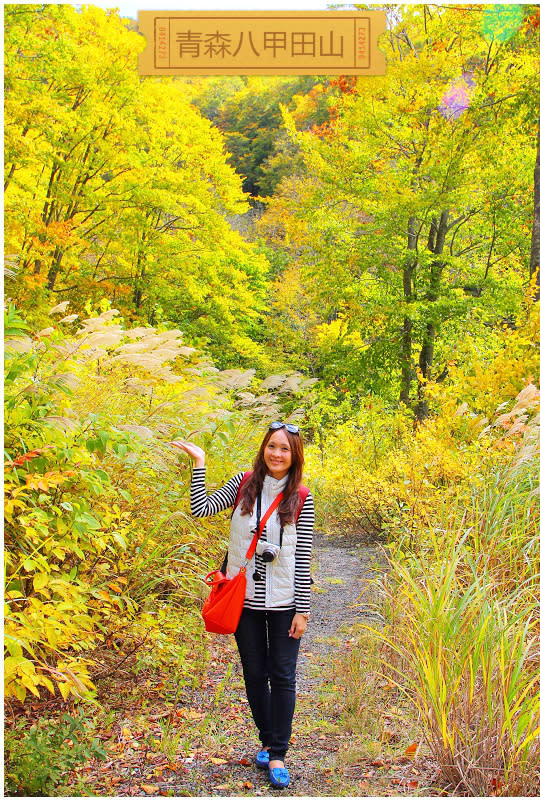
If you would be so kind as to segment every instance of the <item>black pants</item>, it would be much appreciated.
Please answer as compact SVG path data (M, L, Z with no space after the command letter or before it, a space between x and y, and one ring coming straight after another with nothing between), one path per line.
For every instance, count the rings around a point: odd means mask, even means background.
M296 666L300 643L300 639L291 638L288 633L296 610L276 611L257 611L244 608L235 636L242 663L247 696L263 748L269 746L270 760L283 760L287 751L292 728L292 720L295 706Z

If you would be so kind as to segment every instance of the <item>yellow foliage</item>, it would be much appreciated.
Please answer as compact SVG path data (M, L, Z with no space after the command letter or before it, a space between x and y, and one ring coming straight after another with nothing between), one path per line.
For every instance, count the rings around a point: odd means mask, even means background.
M306 462L308 473L320 500L318 507L329 522L337 520L361 531L411 536L421 526L429 523L451 499L475 487L482 486L488 474L522 452L531 453L536 446L531 440L531 431L537 430L530 422L539 404L539 392L531 380L540 374L540 354L535 344L540 338L540 307L536 303L522 327L506 332L503 351L494 355L488 363L477 352L465 368L450 367L450 384L427 383L426 391L438 412L414 430L401 411L388 412L380 403L364 402L350 421L326 431L324 450L313 446L308 449ZM337 320L324 328L329 333L333 325L338 335L343 324Z
M106 306L98 316L89 316L74 334L63 335L61 322L50 337L32 340L23 351L8 346L6 362L5 601L5 630L8 661L5 694L21 699L44 690L78 698L92 690L93 654L111 636L129 633L145 642L152 613L168 618L159 628L159 658L172 660L178 673L187 677L203 646L197 602L205 595L200 577L212 559L217 560L224 547L226 520L202 520L195 525L189 513L190 466L168 443L175 438L195 437L215 458L210 479L219 483L249 463L262 426L281 396L298 392L303 376L292 374L261 384L263 395L251 385L256 371L231 370L221 373L197 350L183 344L181 331L123 327L117 311ZM250 387L249 411L233 405ZM185 652L178 650L178 630L184 630ZM61 304L50 311L60 315L66 310ZM146 645L138 657L151 659ZM11 318L13 327L24 325L21 319Z

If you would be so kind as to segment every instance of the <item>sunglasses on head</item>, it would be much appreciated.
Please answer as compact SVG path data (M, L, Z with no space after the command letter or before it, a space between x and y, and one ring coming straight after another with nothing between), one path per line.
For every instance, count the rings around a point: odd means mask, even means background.
M289 432L293 434L299 434L299 428L297 425L286 423L279 421L275 421L270 424L269 429L275 431L284 428Z

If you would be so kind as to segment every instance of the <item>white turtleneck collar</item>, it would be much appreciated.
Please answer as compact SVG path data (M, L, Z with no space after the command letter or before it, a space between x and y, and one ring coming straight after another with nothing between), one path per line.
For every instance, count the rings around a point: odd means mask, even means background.
M277 479L268 474L267 473L264 479L264 489L271 492L276 494L283 490L287 483L289 475L288 476L288 472L283 478Z

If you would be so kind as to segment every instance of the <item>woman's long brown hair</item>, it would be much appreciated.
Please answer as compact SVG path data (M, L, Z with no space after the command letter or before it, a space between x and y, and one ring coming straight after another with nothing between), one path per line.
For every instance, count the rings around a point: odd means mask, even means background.
M292 434L285 427L277 430L283 430L287 437L291 451L291 466L288 472L288 480L284 490L284 496L278 508L281 525L294 523L299 502L298 488L301 483L304 461L303 442L300 433ZM241 506L241 514L252 514L257 495L262 491L264 479L268 472L264 459L264 452L270 438L277 431L269 429L264 438L255 459L252 474L242 487Z

